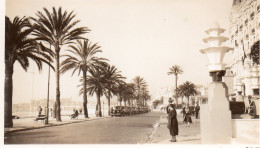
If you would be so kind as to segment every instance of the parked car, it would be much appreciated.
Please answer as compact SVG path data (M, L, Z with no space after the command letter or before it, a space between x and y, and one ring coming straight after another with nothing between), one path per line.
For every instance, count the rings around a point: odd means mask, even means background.
M129 111L127 106L122 106L122 112L123 116L125 116L129 115Z
M130 107L131 115L136 114L136 112L135 107Z
M122 106L114 106L114 107L111 111L111 115L112 117L117 116L123 116L124 115Z

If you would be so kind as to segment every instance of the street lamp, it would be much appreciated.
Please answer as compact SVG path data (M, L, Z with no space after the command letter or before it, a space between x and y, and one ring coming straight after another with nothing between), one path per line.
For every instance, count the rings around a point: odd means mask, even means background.
M50 78L50 66L49 64L48 75L48 81L47 94L47 106L46 117L45 124L47 125L49 122L49 92ZM50 45L50 51L51 49L51 43Z
M209 62L208 69L213 82L210 83L208 87L208 104L201 104L201 142L204 144L229 144L232 136L231 119L231 113L229 109L229 102L227 96L227 86L222 82L222 78L225 74L225 64L223 64L223 60L225 53L233 49L225 46L221 46L222 43L229 39L225 37L219 35L225 31L225 29L221 28L218 22L213 22L210 29L206 30L206 33L210 36L202 40L209 45L207 48L199 50L200 52L207 55Z

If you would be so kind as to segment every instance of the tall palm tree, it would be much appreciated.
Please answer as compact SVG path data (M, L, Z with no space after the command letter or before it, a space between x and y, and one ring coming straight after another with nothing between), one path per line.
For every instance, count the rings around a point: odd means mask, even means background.
M183 94L188 100L188 105L189 103L189 97L192 96L196 95L197 93L196 87L195 84L192 83L188 81L187 81L180 86L180 90Z
M179 66L177 65L175 65L171 67L169 73L168 71L168 75L174 75L175 77L175 90L176 90L178 85L177 84L178 79L178 75L182 74L183 72L182 68ZM176 103L178 106L178 98L174 98L176 99ZM176 92L175 93L176 95Z
M181 85L176 88L178 89L175 89L176 95L175 93L175 97L178 97L176 98L181 97L182 100L181 104L183 104L183 102L184 92L182 92L186 89L181 88L184 86L182 85Z
M89 95L93 96L95 92L97 99L97 106L98 116L101 117L102 117L101 108L101 102L100 98L103 96L106 91L106 84L107 84L105 75L103 69L99 68L92 68L94 69L89 69L90 76L89 74L89 77L88 75L86 80L88 85L87 86L87 92L89 92ZM80 92L83 93L83 92L82 88Z
M122 92L122 97L125 105L126 107L128 101L128 106L130 106L131 102L130 104L130 100L133 100L135 96L134 97L135 89L134 84L132 83L126 83L122 86L124 86Z
M118 97L118 100L116 100L120 102L120 106L123 104L121 104L125 97L125 92L126 86L127 84L123 81L121 81L116 88L116 92Z
M136 94L135 92L136 95L138 100L140 101L141 90L146 87L147 87L147 82L144 80L145 79L139 76L136 76L133 80L133 82L135 85Z
M19 17L15 17L12 22L8 17L5 17L5 81L4 96L5 108L4 121L5 127L13 127L12 116L12 102L13 84L13 80L12 78L14 70L13 68L16 61L20 64L22 68L26 71L29 66L29 60L35 62L39 70L43 69L42 68L42 62L49 64L48 61L52 61L50 56L48 56L53 54L49 49L43 48L43 44L39 44L34 40L27 37L31 34L32 30L30 27L28 19L24 17L20 19Z
M135 92L135 85L132 83L127 83L127 89L125 93L126 102L127 100L128 102L128 106L134 107L133 106L133 101L135 98L135 94L134 96Z
M116 67L114 66L115 65L111 66L108 64L104 67L104 71L106 82L106 92L105 94L108 100L108 115L110 115L110 101L111 97L117 93L116 90L117 86L121 83L124 81L122 80L126 78L124 77L120 74L121 72L122 71L118 71Z
M84 114L85 118L88 118L87 100L86 83L86 78L88 69L98 67L101 63L102 61L107 60L103 58L99 58L95 56L98 53L103 51L99 49L101 47L96 44L98 43L93 44L87 39L83 40L85 41L77 40L76 45L70 45L68 50L67 51L71 54L68 54L64 55L65 59L65 60L61 62L61 69L60 73L62 74L69 70L73 70L72 75L77 71L79 76L82 71L83 75L83 106Z
M45 13L45 14L39 11L36 14L38 18L31 18L32 21L33 19L33 36L34 34L36 40L45 41L50 44L54 47L55 58L56 62L55 72L56 78L56 102L57 106L56 113L56 119L57 121L61 121L60 110L60 52L62 45L70 44L75 40L79 39L83 39L82 35L90 31L87 27L83 27L75 28L75 25L78 24L79 20L73 21L72 21L75 17L75 15L73 11L69 13L66 11L62 11L62 7L59 7L57 11L55 7L53 7L51 12L46 9L47 8L42 8Z
M147 89L147 87L142 87L141 90L141 97L143 98L142 102L143 100L142 104L143 102L143 107L144 107L146 103L146 99L147 101L150 97L149 92Z

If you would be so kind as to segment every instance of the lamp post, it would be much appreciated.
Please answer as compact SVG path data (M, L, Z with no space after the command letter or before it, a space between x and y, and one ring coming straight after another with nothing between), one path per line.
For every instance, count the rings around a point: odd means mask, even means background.
M225 74L225 64L223 64L223 60L225 53L233 49L225 46L221 46L222 43L229 39L219 35L225 31L225 29L221 28L218 22L213 22L210 29L206 30L206 33L210 36L202 40L209 45L207 48L199 50L200 52L207 55L209 62L208 68L211 78L212 76L212 81L208 87L208 104L201 104L201 143L206 144L229 144L231 141L232 132L231 123L231 113L229 109L229 102L227 96L227 89L226 84L222 82L222 78Z
M50 76L50 67L49 65L48 76L48 81L47 94L47 105L46 118L45 123L47 126L49 119L49 90ZM50 51L51 49L51 43L50 45Z

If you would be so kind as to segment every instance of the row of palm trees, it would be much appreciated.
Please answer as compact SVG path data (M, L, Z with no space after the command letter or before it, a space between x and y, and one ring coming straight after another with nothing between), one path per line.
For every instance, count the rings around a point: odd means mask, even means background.
M149 92L147 88L147 84L142 77L138 76L133 79L133 83L125 83L125 78L120 73L115 66L108 65L108 59L95 56L102 51L97 43L93 43L83 36L91 30L86 27L75 27L80 21L78 20L74 21L75 15L73 11L71 12L63 11L60 6L57 10L54 6L51 11L50 11L43 7L43 12L38 11L35 17L24 18L15 17L12 22L7 16L5 20L5 75L5 113L4 117L5 121L5 127L13 127L12 116L12 93L13 82L12 77L14 70L13 68L16 61L20 64L25 71L26 71L29 66L30 61L35 62L39 70L43 69L41 64L46 63L55 71L56 79L56 112L55 116L57 121L61 121L60 110L60 75L68 71L72 71L72 76L76 72L81 75L79 88L81 86L80 94L83 94L83 106L85 118L88 118L87 102L87 92L91 97L96 93L98 110L97 111L99 116L101 116L101 103L100 99L104 94L108 100L109 112L110 114L110 100L113 95L117 95L120 101L130 102L128 104L132 101L132 106L134 98L145 105L145 100L150 98ZM67 47L66 54L60 56L60 52L63 48L61 47ZM62 56L64 60L60 62ZM55 62L55 67L51 64Z
M170 67L170 72L169 70L168 75L174 75L175 77L175 86L173 98L174 97L176 101L177 106L178 104L178 98L181 97L182 99L181 105L182 103L183 105L183 99L185 96L188 100L188 104L189 102L189 97L198 94L197 90L196 89L196 85L188 81L185 82L179 86L177 84L178 79L178 75L181 75L183 73L183 69L178 65L172 65L174 66Z

